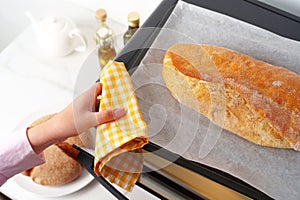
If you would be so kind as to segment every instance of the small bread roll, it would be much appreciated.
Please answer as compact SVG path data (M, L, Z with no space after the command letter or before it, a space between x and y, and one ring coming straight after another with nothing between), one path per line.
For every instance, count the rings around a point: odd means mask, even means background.
M45 159L45 163L39 166L34 167L30 172L30 176L34 182L43 185L60 185L65 184L72 181L77 178L80 174L82 169L81 165L74 159L62 151L59 147L55 145L51 145L51 146L47 148L44 152Z
M77 178L80 174L82 170L82 167L80 163L72 157L72 155L66 153L57 145L52 145L44 150L45 163L41 165L35 167L29 170L22 172L23 175L26 175L31 177L33 181L39 184L44 185L52 186L65 184L70 182ZM73 143L79 146L84 146L82 142L78 136L74 136L76 137L71 137L66 140L62 143L70 144L69 149ZM56 114L49 114L51 115L46 115L31 123L30 127L36 126L48 120Z

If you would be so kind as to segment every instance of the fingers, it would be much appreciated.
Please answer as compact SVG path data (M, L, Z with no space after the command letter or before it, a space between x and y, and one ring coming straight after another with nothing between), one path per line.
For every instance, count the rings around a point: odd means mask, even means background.
M118 108L116 109L110 110L106 110L96 113L95 114L99 125L100 124L101 124L109 122L114 121L126 115L126 110L122 108Z
M99 107L100 101L98 98L98 96L102 94L102 85L101 83L97 83L96 86L94 97L94 101L93 108L92 107L93 111L98 111Z
M95 95L97 99L97 96L101 95L102 91L102 82L101 84L100 82L96 84L96 94Z
M82 95L82 96L85 95L89 97L93 96L94 97L96 98L100 93L101 95L102 89L102 85L101 83L97 83L95 84L85 91Z

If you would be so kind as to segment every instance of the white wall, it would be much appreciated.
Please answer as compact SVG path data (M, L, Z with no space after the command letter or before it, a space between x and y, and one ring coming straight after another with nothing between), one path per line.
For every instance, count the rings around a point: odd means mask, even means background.
M29 10L36 16L40 17L44 17L56 14L63 15L65 11L65 13L76 12L76 6L84 7L93 11L95 11L99 8L106 8L108 15L108 17L126 25L127 23L127 16L130 11L138 11L141 16L141 24L145 21L162 0L0 0L0 22L1 26L0 37L0 52L23 31L27 27L30 25L30 22L24 14L25 10ZM80 13L77 14L80 16Z
M122 23L127 24L127 17L128 13L132 11L138 11L141 17L141 23L143 23L149 16L159 4L163 0L69 0L71 1L78 4L95 11L100 7L106 9L107 12L109 17L113 19Z

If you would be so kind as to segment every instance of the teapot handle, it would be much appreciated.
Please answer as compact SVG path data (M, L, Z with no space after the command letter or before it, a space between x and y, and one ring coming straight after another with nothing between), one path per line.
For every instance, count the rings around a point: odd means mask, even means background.
M74 49L75 51L82 52L86 51L87 45L87 43L85 38L81 31L77 28L75 28L69 32L69 37L74 38L72 37L77 36L80 40L82 44L82 46L77 47Z

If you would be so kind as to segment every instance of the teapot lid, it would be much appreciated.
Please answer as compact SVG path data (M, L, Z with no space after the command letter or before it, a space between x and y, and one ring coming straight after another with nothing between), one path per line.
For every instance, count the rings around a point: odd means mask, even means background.
M46 18L43 24L44 28L45 28L52 31L60 31L64 28L66 24L66 20L62 18L58 17L50 17Z

